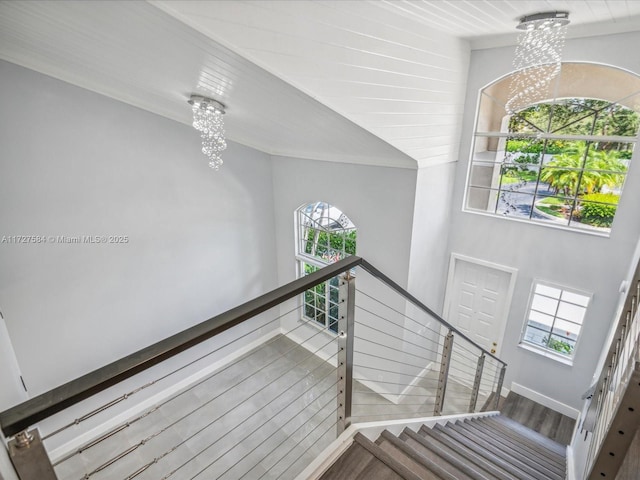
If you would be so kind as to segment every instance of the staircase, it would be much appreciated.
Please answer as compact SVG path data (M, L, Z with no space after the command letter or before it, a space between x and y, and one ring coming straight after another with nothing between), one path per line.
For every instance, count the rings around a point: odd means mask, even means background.
M503 416L498 415L440 425L430 428L422 426L418 432L406 428L398 437L385 430L374 443L358 432L354 438L354 442L344 454L322 475L321 480L347 480L352 479L381 480L402 479L411 480L432 479L455 480L511 480L515 479L532 480L561 480L565 478L566 464L565 447Z

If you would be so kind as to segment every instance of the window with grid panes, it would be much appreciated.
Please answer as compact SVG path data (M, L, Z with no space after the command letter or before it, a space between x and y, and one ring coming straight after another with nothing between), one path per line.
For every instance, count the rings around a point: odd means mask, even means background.
M522 342L543 350L569 358L573 356L582 327L585 314L591 298L589 294L542 282L534 282L532 289L525 327L522 337Z
M303 276L314 272L325 266L355 253L356 249L356 228L346 215L336 207L324 202L316 202L299 208L296 213L297 233L296 255L298 262L299 275ZM332 331L337 332L339 289L339 280L337 276L303 293L303 317L316 322L320 325Z
M464 207L466 211L578 230L608 236L612 226L637 139L640 115L640 77L613 67L591 64L565 63L548 92L542 92L535 103L513 114L506 113L510 77L505 77L482 90L478 113L472 158L469 169Z

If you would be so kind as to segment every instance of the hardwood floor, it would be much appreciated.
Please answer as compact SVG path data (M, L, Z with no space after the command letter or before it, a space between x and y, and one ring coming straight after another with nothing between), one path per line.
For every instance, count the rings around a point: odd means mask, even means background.
M633 442L630 446L624 461L618 474L615 480L638 480L640 477L640 430L638 430L635 435Z
M571 441L572 436L575 424L575 420L551 409L543 406L527 398L512 392L510 392L500 409L502 414L531 429L561 444L568 445Z

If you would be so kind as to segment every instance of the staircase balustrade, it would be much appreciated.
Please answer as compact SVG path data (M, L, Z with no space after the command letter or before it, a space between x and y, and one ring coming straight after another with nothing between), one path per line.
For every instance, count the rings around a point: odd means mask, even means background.
M337 262L115 362L0 413L0 424L9 441L10 455L20 480L109 479L294 478L308 463L353 423L492 410L499 401L506 364L472 341L365 260L354 256ZM331 286L338 284L337 300L331 293ZM337 326L330 322L337 315Z
M638 301L640 297L640 263L633 277L617 326L615 334L594 389L590 404L582 427L591 437L586 465L587 479L592 480L606 478L615 479L637 431L640 426L640 406L638 402L640 395L640 321L638 313Z

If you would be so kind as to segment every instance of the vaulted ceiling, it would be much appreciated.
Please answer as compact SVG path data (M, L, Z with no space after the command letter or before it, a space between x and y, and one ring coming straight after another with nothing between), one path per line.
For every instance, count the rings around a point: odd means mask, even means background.
M190 123L190 109L186 102L192 92L211 96L227 105L226 126L228 138L274 155L411 168L455 161L470 49L515 44L517 17L539 11L568 10L572 21L569 37L640 30L640 2L633 0L516 1L512 0L425 0L171 1L36 1L24 2L1 0L0 5L0 58L32 69L184 123Z

